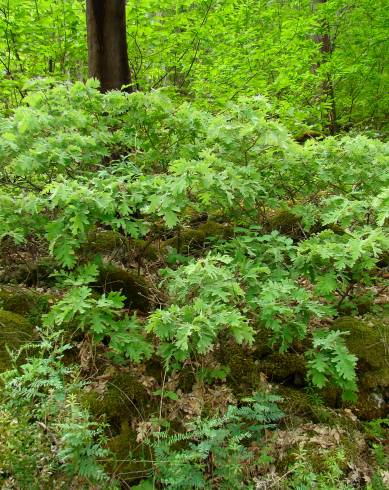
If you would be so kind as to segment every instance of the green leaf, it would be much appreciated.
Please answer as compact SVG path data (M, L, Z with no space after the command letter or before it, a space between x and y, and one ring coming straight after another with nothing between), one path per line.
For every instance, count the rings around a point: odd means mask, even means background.
M322 373L317 371L313 371L311 374L311 377L313 385L319 388L323 388L327 383L328 380L327 380L326 376Z
M152 393L157 396L161 396L165 398L169 398L171 400L175 401L179 400L179 396L174 391L158 389Z
M336 274L332 272L333 273L328 273L318 277L315 284L315 290L318 295L328 296L331 293L337 289L338 285Z
M133 490L155 490L154 484L152 480L143 480L137 485L132 487Z
M175 212L170 210L166 210L164 213L164 217L166 224L168 228L172 228L177 224L178 220L177 214Z

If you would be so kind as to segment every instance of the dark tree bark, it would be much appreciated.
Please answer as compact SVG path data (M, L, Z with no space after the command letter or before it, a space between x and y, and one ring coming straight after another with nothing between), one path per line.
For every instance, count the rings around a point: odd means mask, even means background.
M328 74L326 80L323 81L322 87L323 93L330 103L330 106L327 113L328 121L328 127L330 134L336 134L338 128L334 87L330 74ZM321 27L322 32L316 37L316 42L320 43L320 51L324 58L318 63L314 69L315 71L319 67L321 63L325 63L331 56L334 48L330 35L330 30L327 20L322 20ZM315 0L316 4L325 4L328 0Z
M125 0L87 0L87 22L88 44L88 58L89 76L96 78L101 82L101 90L104 92L115 89L121 89L122 85L127 85L131 83L131 77L128 59L126 32Z

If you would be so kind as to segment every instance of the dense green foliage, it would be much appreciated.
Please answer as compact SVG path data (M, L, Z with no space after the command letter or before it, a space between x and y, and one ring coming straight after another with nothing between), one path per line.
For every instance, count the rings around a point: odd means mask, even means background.
M94 427L94 423L89 421L89 414L78 404L77 395L82 387L75 378L70 384L67 380L77 374L61 362L64 353L70 346L59 343L61 331L50 337L46 337L37 356L30 358L21 368L3 373L4 389L2 393L2 408L0 414L2 429L0 444L1 468L3 475L12 474L16 479L16 483L23 488L40 488L44 485L62 485L74 481L94 483L110 481L97 459L108 456L109 452L101 446L104 440L101 427Z
M0 0L0 385L0 484L6 489L84 488L89 489L304 489L384 490L389 483L387 449L389 369L388 350L389 147L387 141L387 12L385 1L267 1L129 2L127 6L128 45L134 92L100 92L98 80L86 79L85 1Z
M260 440L263 430L275 427L274 423L284 415L275 404L282 399L273 395L256 393L254 397L243 400L246 404L239 408L230 405L224 417L205 420L197 420L187 427L189 433L176 436L169 436L167 432L158 432L153 435L156 440L153 444L156 455L156 467L160 480L169 488L185 489L198 488L210 488L213 484L205 477L207 459L213 467L211 471L212 477L218 488L228 489L233 488L245 488L244 482L244 463L254 457L240 442L247 439ZM188 446L184 449L174 450L174 446L184 442ZM226 461L230 462L226 469Z
M385 70L388 60L387 25L389 19L385 0L371 1L332 0L254 1L160 1L143 0L128 3L127 24L130 64L133 74L133 83L140 91L169 85L186 97L194 98L201 106L220 107L242 95L266 94L277 99L276 109L293 130L302 131L308 124L319 129L328 126L328 111L335 110L337 127L384 128L388 103L387 87L388 76ZM85 8L84 1L2 0L0 11L0 30L4 33L0 40L2 103L7 107L16 103L24 94L24 82L33 77L49 76L58 79L80 79L86 74L85 27ZM330 52L321 51L322 39L326 33L330 36ZM331 91L325 88L329 82Z
M61 85L49 90L36 84L13 116L1 120L1 237L22 247L29 239L39 242L43 254L51 254L57 266L57 281L64 292L42 322L49 331L78 327L99 342L109 337L110 355L119 363L128 358L137 363L155 353L162 358L168 371L212 351L220 336L230 335L238 343L252 344L261 329L269 331L269 345L284 353L298 341L308 341L307 355L308 379L316 388L324 388L329 381L341 387L344 399L356 399L355 356L348 352L342 332L312 326L318 320L339 315L346 304L355 302L361 289L380 284L377 266L387 248L389 239L384 227L388 214L387 181L388 145L364 136L333 138L301 146L293 141L284 127L269 117L269 104L262 98L245 99L229 107L228 112L214 116L185 104L177 107L161 93L145 94L99 93L93 81L87 84ZM124 314L124 298L117 290L97 295L93 288L103 263L101 255L84 256L83 247L97 228L106 226L132 240L142 238L152 242L160 236L185 229L197 214L229 225L230 239L220 238L195 259L177 254L175 265L161 271L165 293L164 306L153 311L144 322ZM283 213L297 224L294 240L273 228L274 223ZM220 444L227 449L241 439L228 441L223 428ZM182 465L182 482L187 477ZM70 432L71 421L64 425ZM197 458L197 451L187 458Z
M107 225L133 238L147 235L152 223L162 219L167 229L183 226L194 213L207 213L238 225L233 240L219 246L224 255L212 254L169 273L167 291L173 299L172 305L151 315L145 330L155 333L162 342L159 349L164 359L185 360L192 352L203 354L210 350L218 334L226 325L238 342L253 342L257 320L272 331L272 339L283 352L296 340L306 338L310 318L335 315L340 294L349 295L350 284L372 284L377 263L389 242L383 227L388 210L385 197L387 145L362 137L328 140L302 148L292 141L282 126L268 119L263 100L246 101L231 107L229 114L215 117L186 105L176 108L162 95L125 94L113 93L103 96L90 84L56 88L49 92L34 91L26 100L30 106L18 108L14 117L2 121L3 188L1 237L9 236L21 244L31 232L48 241L48 248L60 266L74 269L79 263L77 252L95 226ZM53 309L45 325L61 325L77 319L81 328L89 328L98 340L109 334L113 343L135 361L150 354L150 347L136 337L133 320L114 320L124 303L119 294L112 292L96 300L87 284L96 279L98 270L97 266L81 269L78 276L65 280L64 286L74 286ZM313 382L322 388L330 372L341 386L352 391L356 389L353 375L354 357L348 357L334 335L326 342L321 331L313 346L322 354L311 362ZM287 201L290 214L303 217L300 231L306 236L298 244L274 231L270 234L261 232L266 217L257 216L261 209L266 213L283 209ZM108 166L103 161L113 153L124 153L125 157ZM342 150L346 173L333 160ZM302 280L309 280L314 289L310 291L301 285ZM19 202L18 216L14 214L14 201ZM130 332L128 346L122 332ZM353 158L355 171L347 164ZM377 163L371 168L371 157ZM68 109L62 110L66 100Z

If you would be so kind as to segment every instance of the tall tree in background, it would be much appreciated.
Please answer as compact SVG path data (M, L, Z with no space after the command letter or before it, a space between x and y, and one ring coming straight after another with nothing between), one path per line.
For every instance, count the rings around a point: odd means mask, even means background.
M101 82L101 90L104 92L115 89L119 89L124 85L129 85L131 81L131 76L129 67L127 47L126 30L125 0L87 0L87 27L88 49L88 58L89 76L96 78Z
M338 124L337 120L334 87L331 73L324 73L324 78L322 86L323 94L326 99L327 105L328 106L327 113L328 122L327 126L330 134L335 134L338 129ZM316 68L322 63L328 62L333 52L334 46L330 34L330 27L327 19L323 18L321 21L321 32L316 37L317 42L320 44L320 51L322 55L322 58ZM328 0L314 0L318 4L326 4Z

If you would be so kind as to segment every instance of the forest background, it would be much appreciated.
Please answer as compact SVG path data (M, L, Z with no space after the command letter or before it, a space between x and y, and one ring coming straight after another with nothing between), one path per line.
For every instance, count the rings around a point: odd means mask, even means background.
M333 110L334 124L338 129L363 128L383 129L387 120L388 95L386 66L388 57L387 4L384 0L349 2L333 1L271 1L267 2L245 1L156 2L148 1L127 3L128 52L134 89L145 91L166 86L179 96L194 100L200 107L215 110L243 95L264 95L273 99L280 114L296 130L307 124L319 130L328 125L328 114ZM86 7L83 1L16 1L3 2L1 10L2 46L1 103L7 108L20 102L25 81L35 77L51 77L57 80L83 80L87 75L86 24Z
M389 181L388 148L388 3L383 0L293 0L105 1L105 25L128 42L105 54L103 32L92 33L91 12L97 15L100 3L93 0L0 0L0 481L2 488L175 489L350 489L383 490L388 488L389 330L388 315ZM103 72L118 56L127 83L106 87ZM125 12L126 18L109 17L110 9ZM97 64L92 68L91 47L97 46Z

